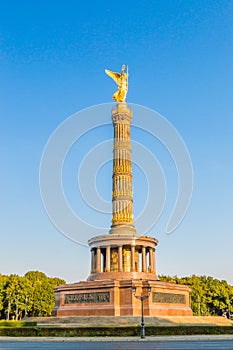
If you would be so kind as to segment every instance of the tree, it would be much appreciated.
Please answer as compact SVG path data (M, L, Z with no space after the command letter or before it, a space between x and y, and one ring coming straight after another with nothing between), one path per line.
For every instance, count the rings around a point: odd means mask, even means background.
M33 288L30 298L31 298L31 306L28 312L28 316L51 316L53 308L55 307L55 300L54 287L59 286L57 285L65 284L64 280L57 278L51 278L47 277L44 273L37 271L30 271L25 274L25 278L32 282Z
M7 278L8 277L0 274L0 311L1 319L4 315L4 305L5 295L4 290Z
M188 285L191 289L191 305L194 315L221 315L223 310L228 309L233 313L233 287L223 280L221 281L209 276L199 276L193 275L189 277L184 277L180 278L176 276L171 277L162 275L158 277L163 281L179 284L183 284Z
M49 278L44 273L37 271L29 271L23 277L15 274L8 276L4 276L0 275L0 306L1 318L12 319L18 320L26 316L50 316L55 305L54 287L61 284L65 284L64 280L57 278Z

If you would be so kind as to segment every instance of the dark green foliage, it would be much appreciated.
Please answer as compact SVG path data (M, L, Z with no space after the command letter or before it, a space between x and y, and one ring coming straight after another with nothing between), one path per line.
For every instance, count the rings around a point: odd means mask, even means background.
M0 328L0 336L28 336L63 337L89 337L102 336L100 337L109 336L120 336L125 337L132 336L136 336L140 337L140 332L141 330L139 326L135 327L63 327L45 327L11 328ZM233 334L233 326L204 326L170 326L164 327L146 326L146 336L188 335L219 334Z
M25 317L25 311L28 317L47 316L51 316L55 303L54 288L58 285L65 284L64 280L57 278L49 278L44 273L37 271L29 271L23 277L13 274L9 276L0 275L0 319L9 319L19 320ZM193 276L180 278L176 276L172 277L168 276L159 276L160 280L180 284L188 285L191 289L191 305L194 315L221 315L223 309L230 309L231 314L233 314L233 287L223 280L221 281L208 276L201 276L191 275Z
M161 275L163 276L159 276L160 280L174 283L188 285L191 289L191 305L194 315L200 315L204 316L211 315L222 315L222 310L229 309L232 314L233 312L233 286L229 285L225 280L219 280L209 276L199 276L193 275L189 277L184 277L180 278L176 276L173 277Z
M3 319L19 320L27 316L50 316L55 305L54 287L58 285L65 284L64 280L57 278L49 278L44 273L37 271L28 271L24 277L13 274L9 276L0 275L0 318Z
M14 321L0 320L0 328L5 327L3 328L7 327L16 328L28 327L32 327L37 325L37 323L32 321Z

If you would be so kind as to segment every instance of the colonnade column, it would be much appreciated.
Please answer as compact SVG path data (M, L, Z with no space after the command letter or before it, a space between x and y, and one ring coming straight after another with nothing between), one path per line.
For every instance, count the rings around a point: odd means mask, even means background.
M97 249L97 270L96 268L97 272L96 270L97 273L101 272L101 250L99 246Z
M93 248L91 251L91 271L92 273L95 272L95 253Z
M119 246L118 249L118 271L121 272L123 271L123 261L122 250L122 246Z
M134 272L135 270L135 246L132 245L131 248L131 272Z
M154 265L153 260L153 256L154 256L153 252L153 248L150 247L149 250L149 265L151 269L151 273L153 270Z
M142 248L142 272L146 272L146 248L144 245Z
M155 249L153 249L153 272L156 273L156 262Z
M106 249L106 272L110 272L110 246L107 246Z

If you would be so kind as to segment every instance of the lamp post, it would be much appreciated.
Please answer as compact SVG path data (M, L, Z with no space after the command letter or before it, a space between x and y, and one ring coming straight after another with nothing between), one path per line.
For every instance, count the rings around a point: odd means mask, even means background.
M132 286L132 291L134 294L135 298L141 300L141 339L144 339L145 337L145 331L144 314L144 300L148 299L151 291L151 287L149 284L147 287L147 294L136 295L136 291L137 287L136 286Z

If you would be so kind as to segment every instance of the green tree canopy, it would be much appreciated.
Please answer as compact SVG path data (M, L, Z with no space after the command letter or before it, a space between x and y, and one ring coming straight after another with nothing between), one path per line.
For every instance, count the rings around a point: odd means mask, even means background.
M182 277L172 276L174 277L162 275L159 276L160 280L173 283L188 285L191 289L191 305L194 315L221 315L223 310L229 309L232 314L233 311L233 286L229 285L225 280L219 280L209 276L198 276L194 275L187 277Z
M1 318L12 319L18 320L26 316L50 316L55 305L54 287L65 283L65 281L59 278L51 278L46 276L43 272L35 271L29 271L24 276L20 276L13 274L8 276L0 275L0 310Z

